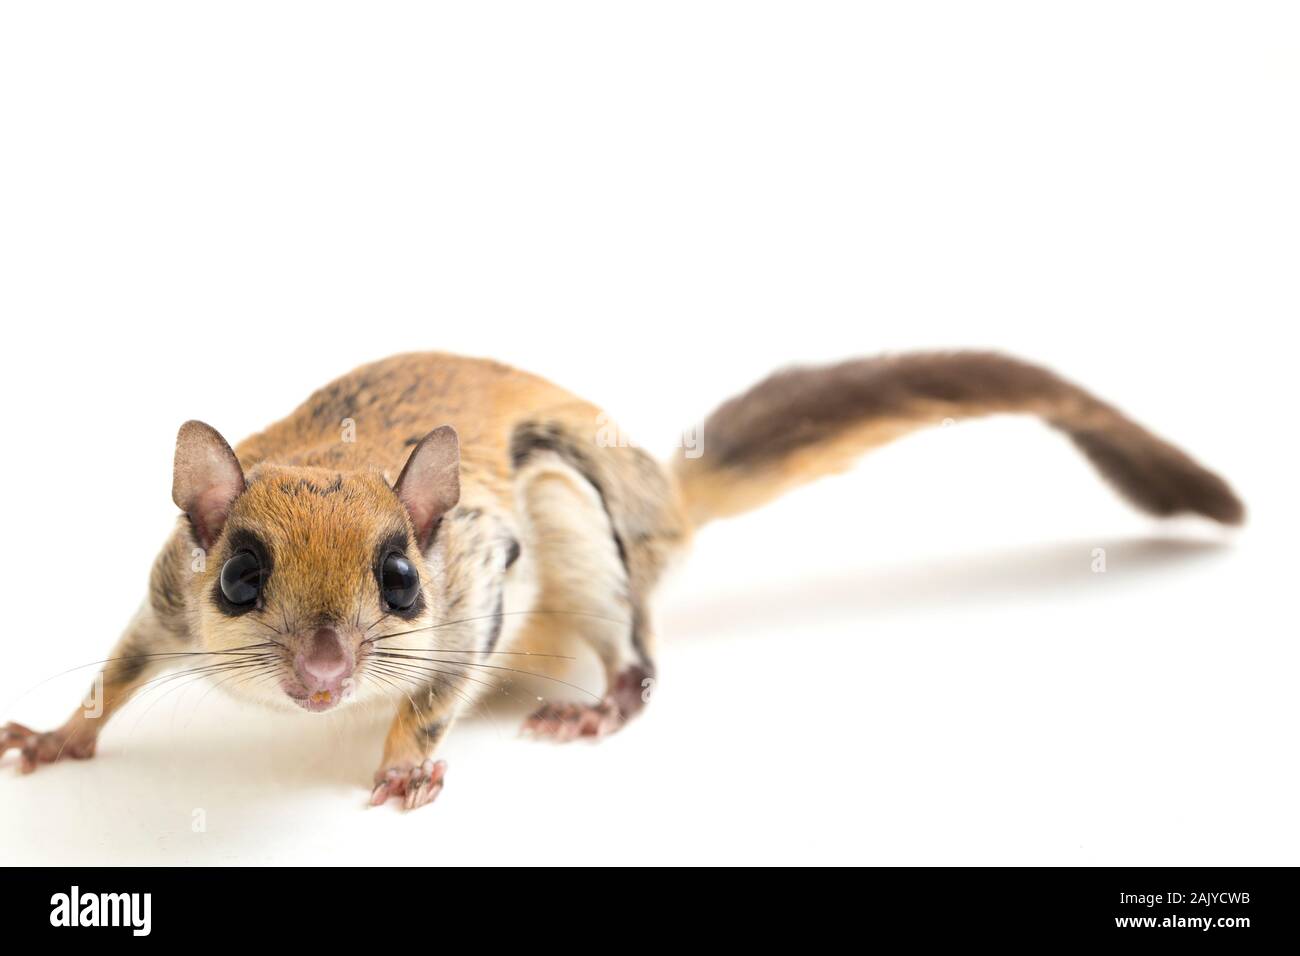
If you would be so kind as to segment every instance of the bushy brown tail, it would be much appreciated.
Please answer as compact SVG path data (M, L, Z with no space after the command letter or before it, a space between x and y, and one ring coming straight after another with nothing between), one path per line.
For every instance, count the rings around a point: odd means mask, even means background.
M787 369L776 373L719 407L704 424L700 457L679 459L675 466L688 512L696 525L756 508L794 487L849 467L861 453L912 431L949 420L1000 413L1031 413L1067 433L1104 476L1137 507L1162 517L1190 511L1229 525L1242 522L1245 509L1226 482L1183 453L1082 389L1037 366L992 353L956 352L907 354L849 361L824 367Z

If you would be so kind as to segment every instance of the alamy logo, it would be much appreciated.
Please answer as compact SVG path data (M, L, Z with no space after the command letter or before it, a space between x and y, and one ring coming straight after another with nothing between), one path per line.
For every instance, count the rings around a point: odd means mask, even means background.
M149 936L151 925L151 893L121 893L81 894L78 886L73 885L70 894L59 893L51 897L52 911L50 917L50 924L57 927L131 927L135 936Z

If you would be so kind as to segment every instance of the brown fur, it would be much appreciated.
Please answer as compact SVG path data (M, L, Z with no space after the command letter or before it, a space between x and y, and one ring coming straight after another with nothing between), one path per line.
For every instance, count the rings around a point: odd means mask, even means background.
M292 468L264 463L252 471L247 491L235 502L224 537L226 542L243 530L255 530L277 557L274 568L276 603L290 618L281 625L294 630L297 621L357 620L359 611L370 611L369 602L361 601L371 587L370 577L375 548L380 540L407 529L401 511L393 505L391 489L377 471L339 472L307 467ZM215 554L197 580L199 591L212 586L224 560L230 556L228 548ZM222 618L214 614L208 626L220 626Z
M798 485L847 468L863 452L915 430L945 421L999 413L1032 413L1067 433L1106 477L1138 507L1162 516L1191 511L1231 525L1244 519L1244 507L1224 481L1094 396L1043 368L992 353L917 353L864 359L816 368L794 368L776 373L720 407L704 424L704 454L698 459L681 458L675 467L694 524L752 509Z
M453 425L461 438L462 480L503 502L509 498L510 461L507 452L512 426L530 411L567 406L577 401L570 394L536 376L491 361L434 353L411 353L362 366L315 392L287 417L237 445L235 451L246 471L264 460L287 466L315 466L341 471L377 468L394 481L416 442L436 426ZM341 438L346 420L355 422L355 441L345 442Z

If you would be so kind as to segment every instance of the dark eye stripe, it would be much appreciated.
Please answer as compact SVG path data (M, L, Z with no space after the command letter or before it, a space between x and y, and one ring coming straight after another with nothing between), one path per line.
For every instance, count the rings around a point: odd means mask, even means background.
M225 549L226 556L213 590L213 600L220 611L229 616L237 616L261 607L261 594L271 573L272 565L269 552L257 535L243 529L235 529L231 534Z

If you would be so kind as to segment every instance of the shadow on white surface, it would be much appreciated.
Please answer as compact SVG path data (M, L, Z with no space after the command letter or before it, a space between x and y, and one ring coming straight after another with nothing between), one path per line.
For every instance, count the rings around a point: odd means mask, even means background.
M442 860L484 861L476 829L533 812L546 817L551 854L566 852L558 834L582 833L591 808L571 794L605 792L623 803L620 813L653 814L654 794L645 790L644 769L674 758L688 768L696 757L681 749L718 746L698 741L694 728L677 726L666 704L654 708L614 745L557 747L512 741L532 690L494 699L458 725L444 749L453 769L447 790L436 805L409 817L388 809L362 809L389 715L377 711L312 717L264 712L200 688L169 701L126 708L105 734L96 760L49 765L24 778L16 774L14 755L5 757L0 778L0 859L7 863L420 862L407 856L410 834L421 833ZM1126 588L1224 552L1216 542L1174 538L1051 544L960 559L930 561L873 573L847 573L833 580L793 580L785 587L686 600L660 617L665 660L685 643L707 642L709 636L797 623L807 611L866 623L898 614L922 617L933 608L1086 596L1092 548L1105 547L1110 583ZM584 847L578 837L568 849L586 860L605 852L603 844ZM733 679L733 672L689 675L696 685ZM752 793L749 779L735 779L736 800ZM497 862L513 859L520 851L497 847ZM728 800L713 780L709 800Z
M666 609L661 629L668 640L706 638L720 629L741 631L787 619L795 622L812 609L822 616L870 619L901 613L922 613L928 608L978 605L1032 598L1083 599L1090 593L1086 586L1104 579L1108 587L1130 588L1143 586L1152 576L1179 572L1191 564L1221 559L1231 552L1229 537L1205 538L1157 536L1142 538L1088 539L927 560L869 570L858 569L832 576L794 578L777 587L766 581L761 589L716 594L687 601ZM1104 552L1105 572L1093 571L1098 551Z

